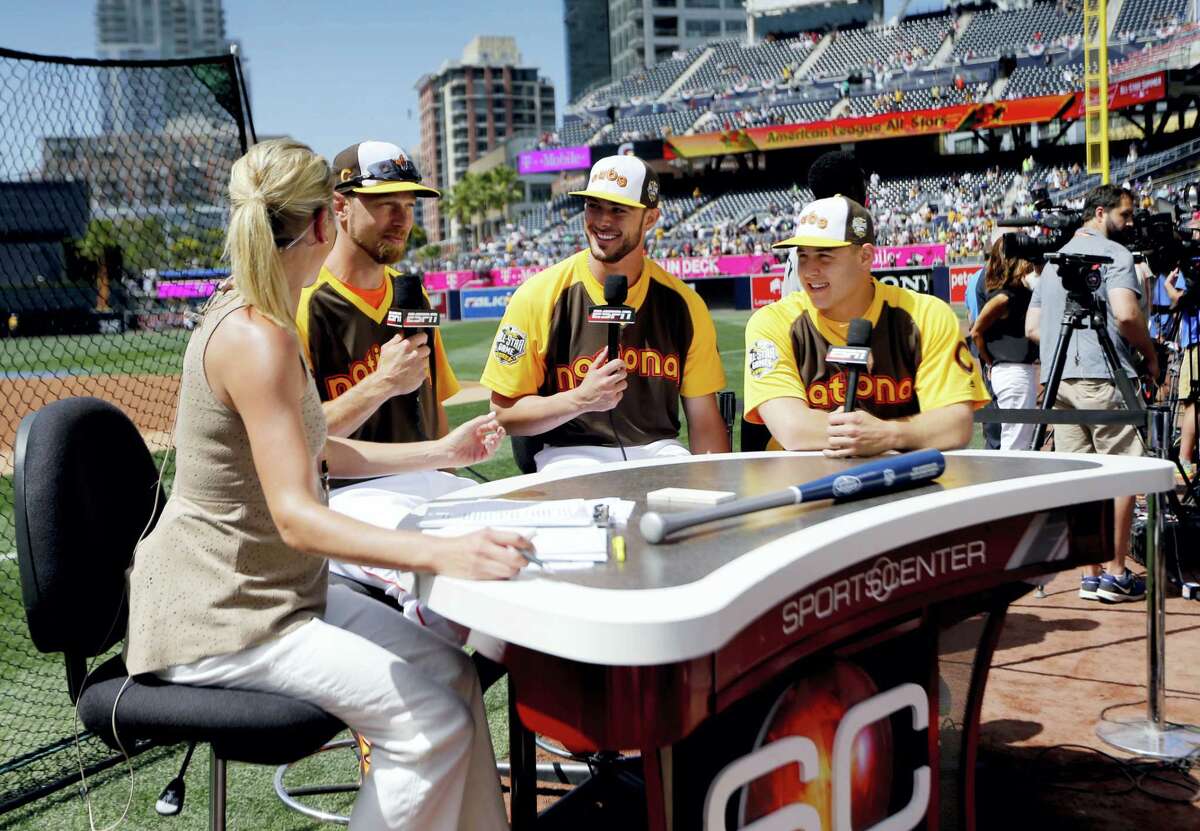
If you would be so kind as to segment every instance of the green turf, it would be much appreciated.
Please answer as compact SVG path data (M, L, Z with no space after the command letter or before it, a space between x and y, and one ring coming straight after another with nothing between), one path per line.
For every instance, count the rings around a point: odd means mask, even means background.
M28 641L17 586L15 561L0 561L0 699L39 713L48 732L46 740L70 736L72 713L64 691L61 662L55 657L38 656ZM46 353L33 359L32 339L0 342L0 370L100 372L124 371L157 372L152 366L178 367L178 353L187 337L178 332L173 352L167 348L168 336L90 336L87 359L81 360L79 339L39 339ZM176 775L181 749L158 749L136 759L135 796L125 828L188 831L207 828L207 756L198 753L189 770L187 808L179 818L163 819L154 814L153 803L162 787ZM282 831L327 827L304 819L282 807L272 792L272 768L235 764L230 766L229 801L230 829L278 829ZM88 829L87 815L77 789L71 787L0 817L0 829ZM496 321L452 322L441 329L451 364L462 381L478 380L496 327ZM727 379L725 387L742 395L745 312L718 310L713 315ZM121 814L128 792L128 778L123 766L99 774L91 783L99 828ZM296 781L350 781L355 776L351 751L341 751L305 761L296 772ZM501 759L507 755L507 705L505 685L499 682L486 697L493 742ZM0 554L13 551L11 477L0 477ZM0 720L0 748L27 747L32 727L7 712ZM490 480L518 474L507 441L494 458L473 468ZM487 401L450 407L447 412L452 426L487 411ZM352 798L340 795L315 801L326 810L345 811ZM11 754L0 750L0 765ZM978 430L971 446L980 446Z

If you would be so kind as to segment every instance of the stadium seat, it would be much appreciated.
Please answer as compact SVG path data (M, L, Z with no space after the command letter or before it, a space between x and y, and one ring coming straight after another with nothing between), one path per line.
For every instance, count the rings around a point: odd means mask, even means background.
M124 639L127 620L126 571L143 530L157 520L162 503L155 463L136 427L118 407L96 398L67 398L49 404L21 420L15 441L14 502L18 561L26 619L34 645L43 653L63 652L67 673L67 691L84 727L114 749L136 752L149 746L192 742L210 745L210 829L226 828L226 763L232 761L277 765L292 762L318 750L345 726L313 704L276 694L170 684L148 675L130 679L118 653L89 673L86 668L90 659L106 655Z

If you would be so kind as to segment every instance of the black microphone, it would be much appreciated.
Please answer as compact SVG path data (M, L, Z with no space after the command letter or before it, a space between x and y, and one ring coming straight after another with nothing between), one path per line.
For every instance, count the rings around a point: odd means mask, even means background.
M855 318L850 321L847 338L847 344L843 347L831 346L826 356L827 361L839 364L847 368L848 372L844 411L849 412L855 408L857 395L857 387L861 371L867 368L870 357L870 341L872 330L872 324L864 318Z
M396 275L393 281L393 299L384 323L391 328L400 329L402 336L407 337L415 333L414 330L426 330L440 327L440 313L430 307L422 289L422 281L419 275L412 274ZM430 338L430 347L432 347L432 332L429 332Z
M588 318L589 322L608 325L608 359L613 360L620 356L620 327L634 322L635 314L633 309L624 305L628 292L628 280L626 276L617 274L606 275L604 287L605 304L601 306L594 306L589 309Z

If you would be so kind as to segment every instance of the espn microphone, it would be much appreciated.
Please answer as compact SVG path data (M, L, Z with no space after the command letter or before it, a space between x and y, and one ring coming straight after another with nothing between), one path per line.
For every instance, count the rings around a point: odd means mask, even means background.
M399 329L404 337L414 334L413 330L431 329L440 327L440 313L430 308L424 294L420 276L413 274L397 275L393 282L393 302L386 315L385 323L388 327Z
M642 515L638 526L646 542L657 544L673 533L702 524L773 508L827 499L846 501L917 486L935 479L945 471L944 455L936 449L926 449L893 456L885 456L803 484L791 486L783 490L729 502L708 508L664 515L657 512L648 512Z
M838 364L847 368L847 387L845 398L844 412L851 412L856 405L857 387L861 371L867 368L870 358L870 340L873 326L867 319L855 318L850 321L846 346L830 346L826 356L826 362Z
M609 326L608 335L608 360L612 360L620 356L620 327L634 322L635 314L633 309L624 305L628 292L628 280L626 276L617 274L606 275L604 287L605 305L589 307L588 322L605 324Z

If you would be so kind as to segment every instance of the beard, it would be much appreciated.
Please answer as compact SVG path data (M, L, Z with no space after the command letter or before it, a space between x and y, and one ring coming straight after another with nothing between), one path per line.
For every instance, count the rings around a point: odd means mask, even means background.
M381 265L389 265L395 263L404 255L406 248L406 243L396 244L389 243L379 239L370 239L364 236L355 226L352 218L348 228L348 235L354 243L377 263Z
M597 244L593 235L589 231L587 235L591 255L598 261L604 263L613 263L618 262L635 250L640 242L640 235L622 235L618 246L612 253L606 254Z

